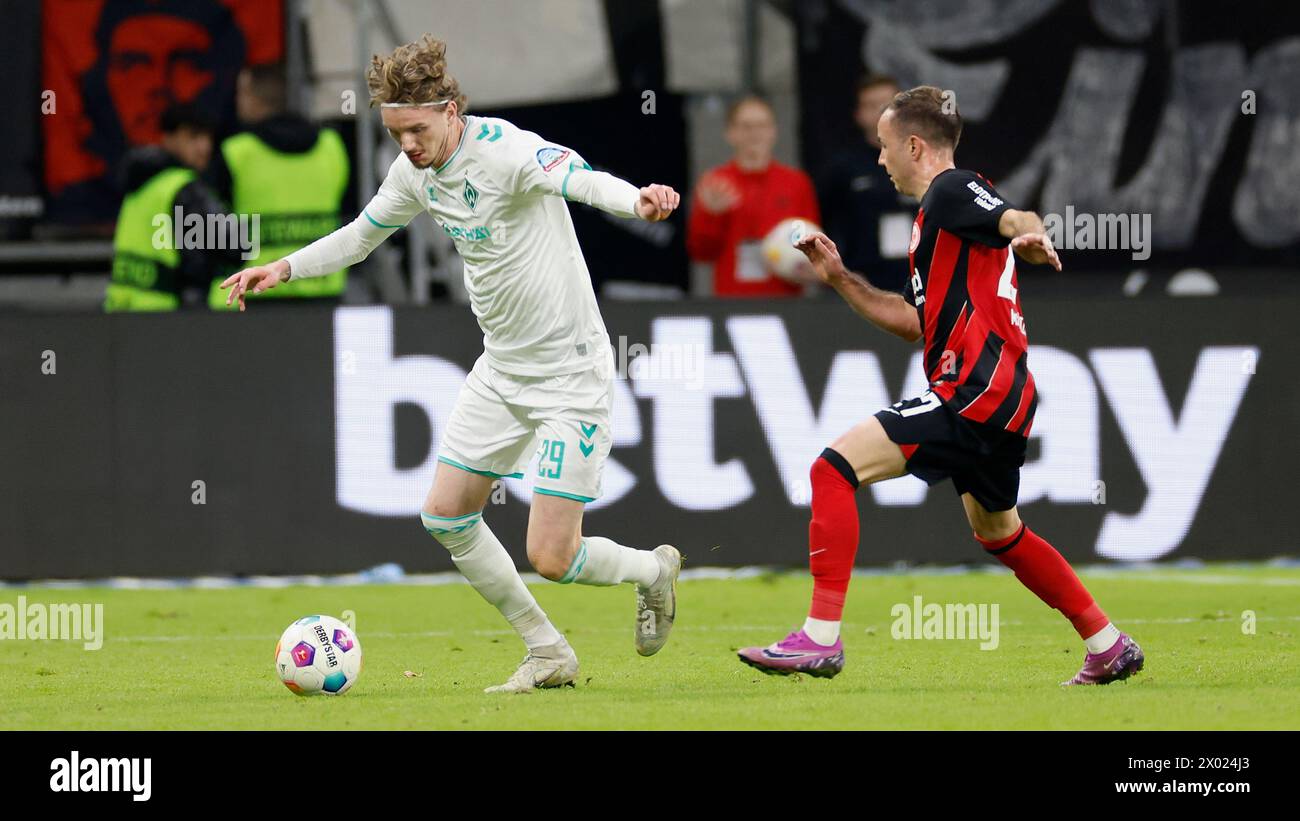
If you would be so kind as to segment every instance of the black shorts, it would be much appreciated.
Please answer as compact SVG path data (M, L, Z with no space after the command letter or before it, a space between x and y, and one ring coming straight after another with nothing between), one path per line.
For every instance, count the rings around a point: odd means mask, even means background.
M932 485L950 477L959 495L969 492L987 511L994 512L1008 510L1016 505L1020 478L1019 471L1025 460L1027 439L1013 432L965 419L933 393L928 391L922 396L900 402L875 414L891 441L899 445L906 456L906 471Z

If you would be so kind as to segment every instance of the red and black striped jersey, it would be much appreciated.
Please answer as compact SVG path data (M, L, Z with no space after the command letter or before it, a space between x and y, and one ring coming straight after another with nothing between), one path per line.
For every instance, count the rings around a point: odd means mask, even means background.
M1010 207L989 182L974 172L953 168L936 175L923 198L913 228L909 254L911 275L903 295L917 310L924 337L924 367L933 392L966 419L1028 436L1037 402L1034 380L1028 368L1027 336L1019 299L1014 256L1005 237L998 232L999 217Z

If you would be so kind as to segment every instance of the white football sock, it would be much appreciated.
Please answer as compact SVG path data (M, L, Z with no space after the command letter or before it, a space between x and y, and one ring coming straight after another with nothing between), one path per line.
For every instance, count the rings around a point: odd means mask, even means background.
M483 598L498 609L531 649L557 643L561 637L525 585L508 553L477 512L454 518L432 516L422 512L421 519L427 531L449 551L457 568Z
M825 646L833 646L839 637L841 622L816 619L808 617L805 622L803 630L815 643Z
M577 553L569 569L559 582L564 583L574 582L587 585L606 586L632 582L648 586L654 584L660 573L659 563L652 551L635 549L621 545L605 537L591 536L582 539Z
M1108 622L1106 626L1092 636L1085 639L1085 645L1088 653L1095 654L1100 654L1111 648L1120 637L1120 631L1113 624Z

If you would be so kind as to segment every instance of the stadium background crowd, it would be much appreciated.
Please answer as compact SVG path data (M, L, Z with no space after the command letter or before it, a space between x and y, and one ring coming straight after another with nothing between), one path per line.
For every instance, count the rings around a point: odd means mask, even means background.
M222 271L277 257L358 214L396 151L367 106L361 68L370 54L430 28L450 43L449 62L469 93L471 113L498 115L585 152L599 166L631 180L664 179L690 197L683 214L661 226L629 226L572 208L598 291L604 298L763 297L818 296L818 285L787 282L770 272L757 248L768 231L786 216L824 224L852 267L882 287L901 290L914 204L899 196L875 162L874 120L895 90L926 82L951 90L968 124L957 158L1042 212L1151 213L1155 255L1142 261L1127 248L1073 253L1063 276L1036 276L1046 287L1077 288L1080 273L1097 273L1092 286L1134 296L1152 279L1176 292L1216 293L1226 286L1223 270L1292 271L1300 256L1296 158L1274 143L1300 115L1279 93L1297 70L1297 37L1284 24L1267 36L1221 10L1118 3L1029 3L1018 21L972 16L956 3L920 3L904 18L884 4L742 0L541 3L504 20L493 3L342 3L335 0L47 0L17 7L2 38L12 56L12 79L0 94L42 114L8 120L0 197L0 309L100 310L220 307L210 283ZM278 295L277 303L419 304L464 298L454 246L433 224L418 219L399 239L353 270ZM231 248L205 248L161 261L177 300L131 302L128 286L107 287L115 264L128 283L135 257L148 256L148 230L124 230L120 218L131 204L139 221L170 201L192 212L258 213L267 237L260 260L241 259ZM1101 47L1129 48L1114 66L1097 59ZM528 48L534 42L585 44L583 48ZM1122 92L1107 98L1095 91L1107 79Z

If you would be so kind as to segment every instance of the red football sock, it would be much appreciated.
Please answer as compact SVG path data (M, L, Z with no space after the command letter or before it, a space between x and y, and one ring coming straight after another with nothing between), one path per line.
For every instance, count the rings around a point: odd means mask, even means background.
M1014 572L1018 580L1048 605L1058 610L1069 619L1081 638L1089 638L1105 627L1109 620L1088 592L1069 564L1053 546L1022 524L1021 529L1011 536L995 541L988 541L974 535L986 550Z
M812 491L812 518L809 529L809 565L815 583L810 611L810 618L831 621L840 621L859 540L859 520L855 494L859 484L849 463L837 452L827 447L814 463L810 472Z

